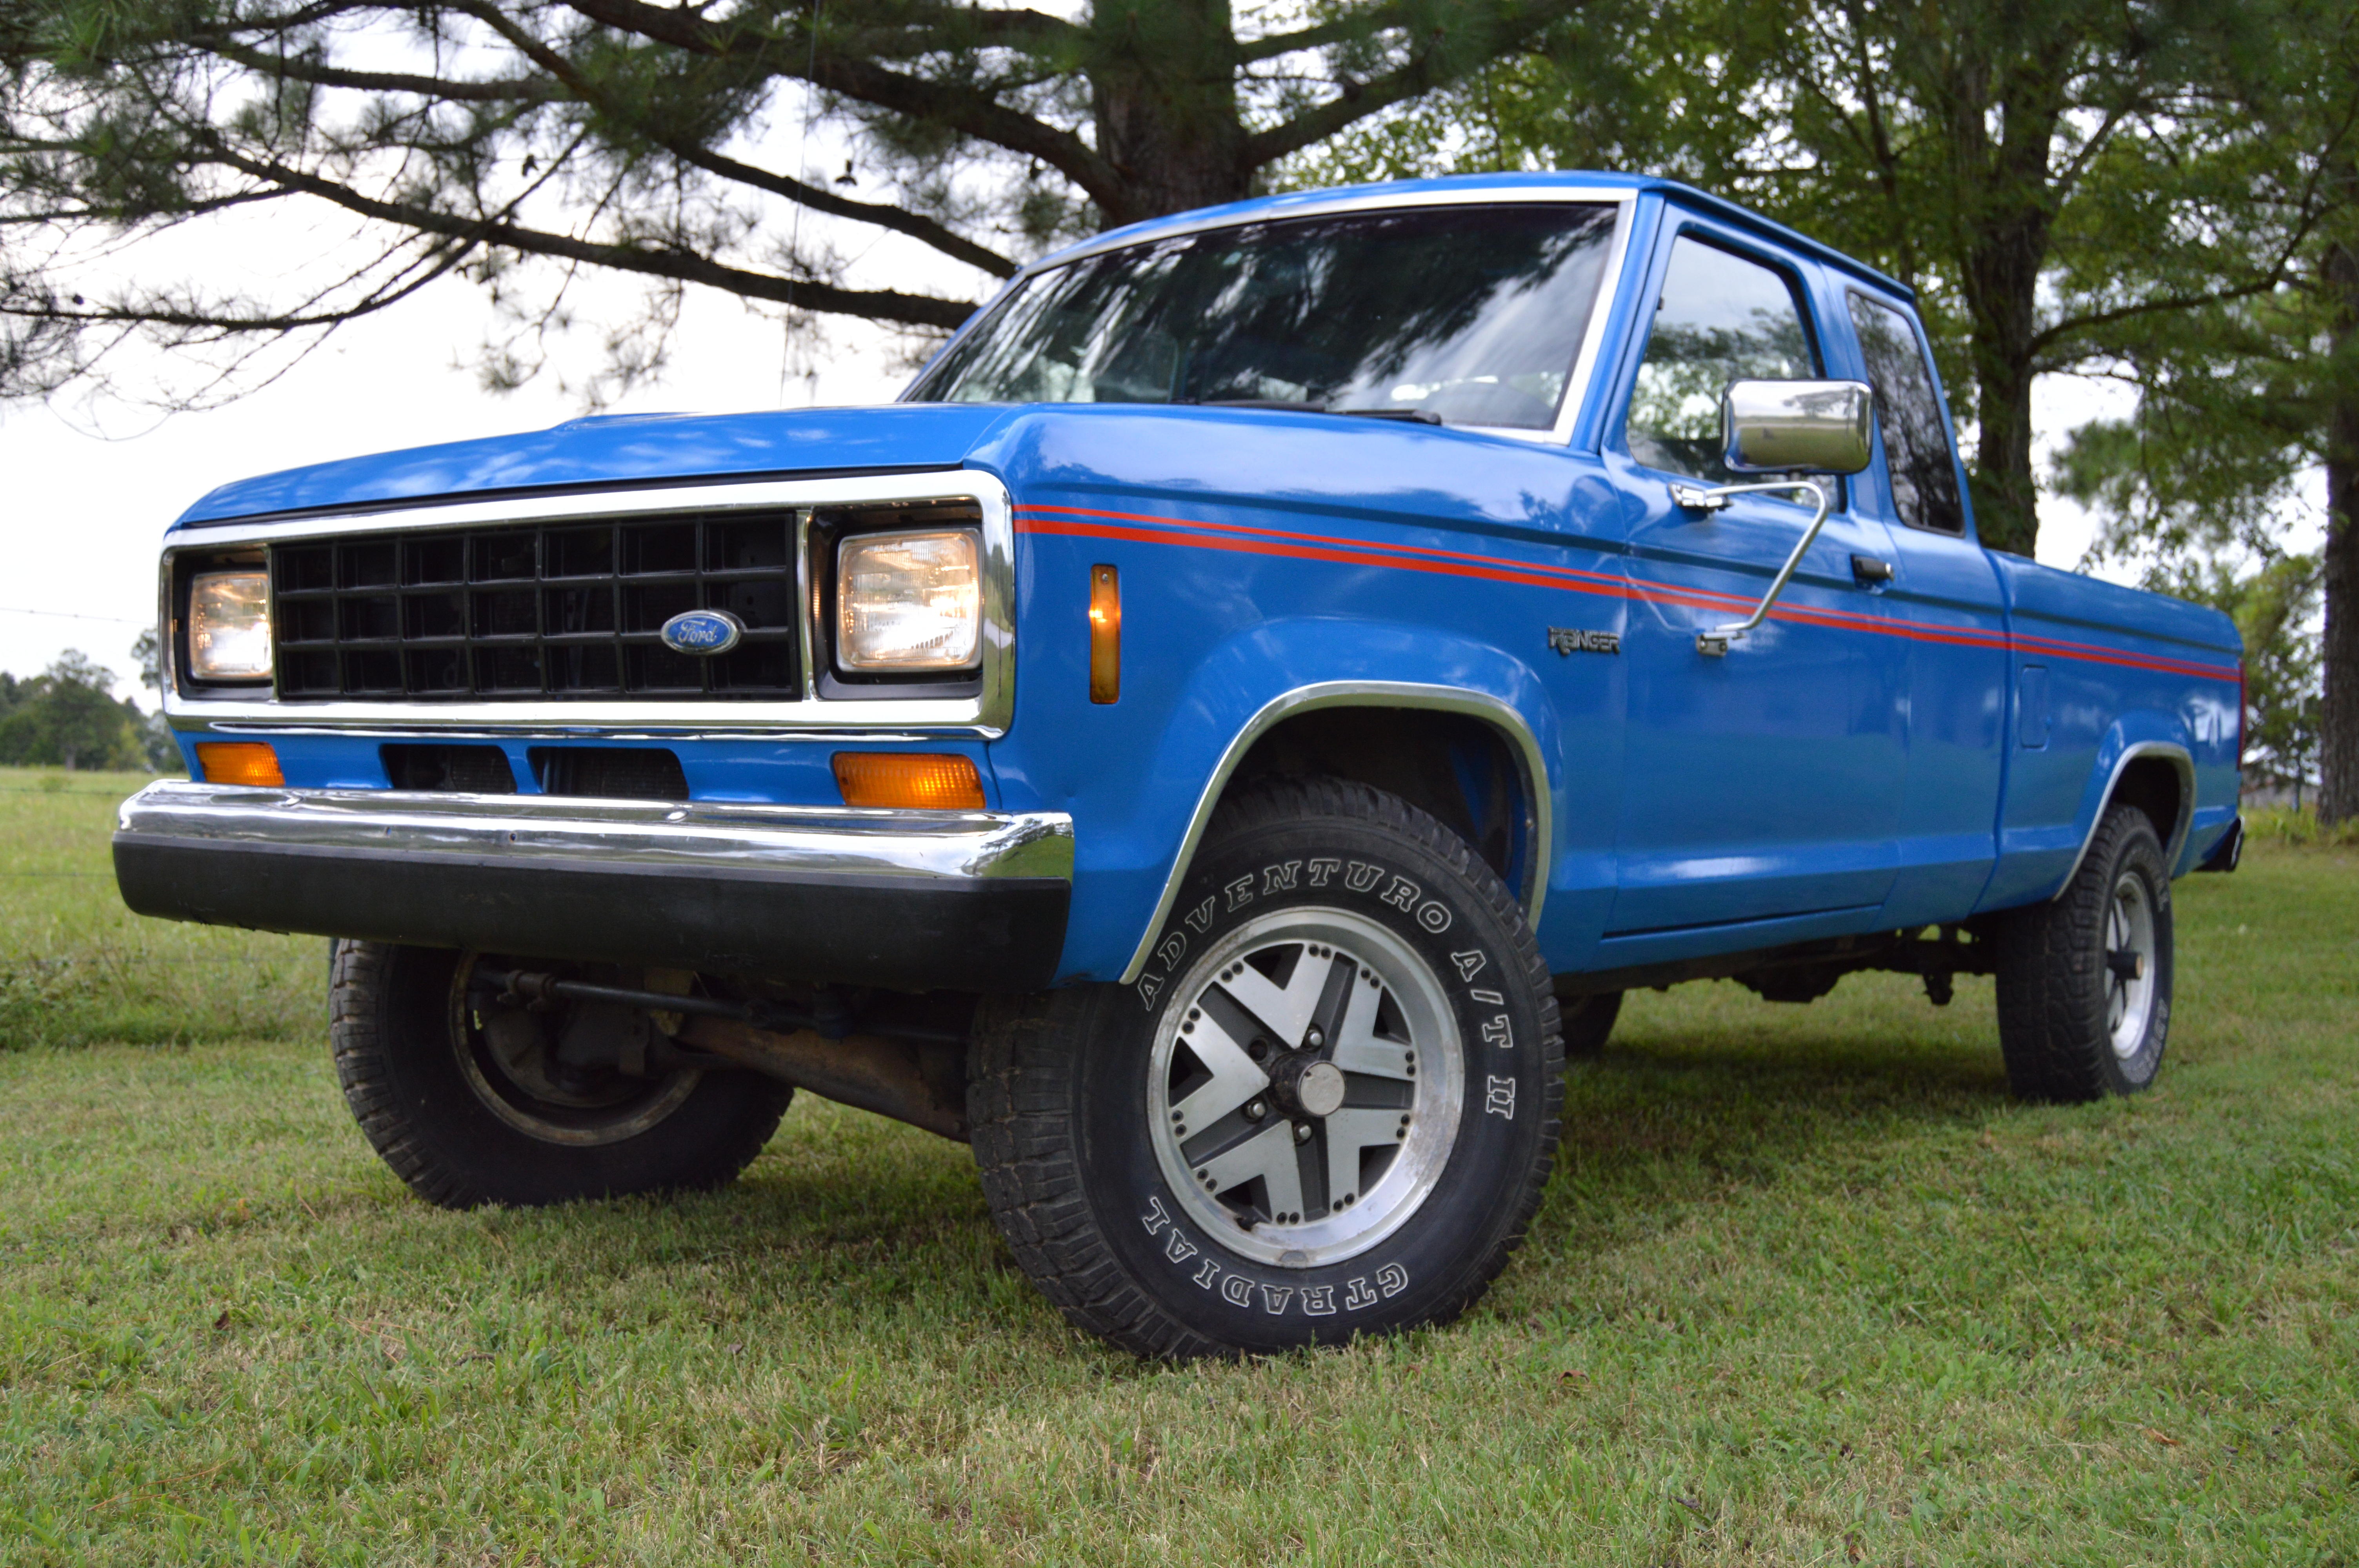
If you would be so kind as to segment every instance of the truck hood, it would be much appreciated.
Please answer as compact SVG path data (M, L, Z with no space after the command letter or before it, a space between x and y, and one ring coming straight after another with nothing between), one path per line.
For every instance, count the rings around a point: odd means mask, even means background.
M908 404L875 407L772 411L723 416L649 415L581 418L545 430L345 459L235 481L214 489L183 514L176 526L276 514L332 511L495 493L658 483L671 481L958 468L1010 409L981 406Z

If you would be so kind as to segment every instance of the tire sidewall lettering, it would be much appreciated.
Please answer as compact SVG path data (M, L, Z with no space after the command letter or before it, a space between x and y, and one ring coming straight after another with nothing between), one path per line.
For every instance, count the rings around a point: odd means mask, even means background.
M1412 845L1397 853L1307 851L1299 843L1259 852L1257 839L1301 836L1294 827L1272 827L1241 839L1193 871L1135 983L1109 991L1108 1036L1095 1053L1082 1106L1103 1148L1119 1146L1124 1179L1092 1195L1126 1264L1161 1275L1156 1295L1223 1341L1281 1345L1337 1339L1423 1319L1452 1296L1455 1279L1488 1252L1502 1207L1495 1195L1518 1187L1546 1114L1537 998L1516 995L1515 935L1446 868ZM1145 1135L1146 1065L1163 1011L1189 1003L1175 991L1191 962L1236 924L1287 907L1342 909L1382 924L1418 953L1446 996L1462 1054L1458 1130L1448 1165L1416 1213L1366 1252L1300 1271L1246 1259L1203 1232L1169 1193Z

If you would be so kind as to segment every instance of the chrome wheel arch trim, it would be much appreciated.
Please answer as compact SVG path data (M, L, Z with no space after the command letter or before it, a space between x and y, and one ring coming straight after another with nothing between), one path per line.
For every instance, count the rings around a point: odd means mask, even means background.
M2145 757L2159 757L2172 763L2180 778L2180 797L2177 819L2165 836L2164 857L2167 876L2176 877L2190 828L2196 792L2195 767L2189 749L2175 742L2149 741L2129 743L2111 769L2095 814L2071 861L2049 902L2061 898L2072 884L2092 847L2107 808L2114 799L2124 773L2131 763Z
M176 732L231 729L496 735L662 730L676 734L737 732L787 739L796 732L889 728L995 738L1006 731L1014 708L1016 571L1011 495L1000 479L980 469L945 468L866 476L679 483L656 487L437 501L300 517L211 523L168 533L159 563L162 710ZM177 556L411 529L476 528L750 510L792 512L803 692L796 702L544 700L539 701L277 700L274 695L208 697L184 695L179 690L173 582ZM810 579L808 535L814 508L942 502L970 502L981 512L985 589L982 691L973 697L834 698L820 696L812 660L816 585Z
M1268 700L1233 737L1204 786L1157 903L1118 983L1127 985L1136 981L1152 954L1155 941L1177 900L1212 815L1238 765L1263 735L1287 719L1317 709L1342 708L1404 708L1447 712L1477 719L1499 731L1519 761L1523 778L1527 849L1522 888L1516 891L1528 925L1538 929L1545 900L1552 844L1552 798L1546 756L1524 716L1505 699L1460 688L1416 683L1333 681L1300 687Z

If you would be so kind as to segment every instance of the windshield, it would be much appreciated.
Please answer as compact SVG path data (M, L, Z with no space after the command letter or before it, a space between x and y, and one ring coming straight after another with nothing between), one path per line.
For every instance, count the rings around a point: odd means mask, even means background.
M1611 207L1551 203L1433 207L1256 223L1174 237L1091 256L1028 277L940 359L908 395L918 401L1259 404L1433 418L1453 424L1531 428L1552 427L1589 320L1614 224Z

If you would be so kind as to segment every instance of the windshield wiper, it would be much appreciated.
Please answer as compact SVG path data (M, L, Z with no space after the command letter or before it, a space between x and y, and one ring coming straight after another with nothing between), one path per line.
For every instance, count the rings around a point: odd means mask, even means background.
M1188 406L1258 409L1315 413L1385 419L1440 426L1444 422L1438 414L1424 409L1345 408L1306 401L1252 398L1231 398L1227 399L1184 399L1176 401Z
M1445 422L1438 413L1423 409L1359 408L1329 408L1326 412L1346 416L1441 426Z

